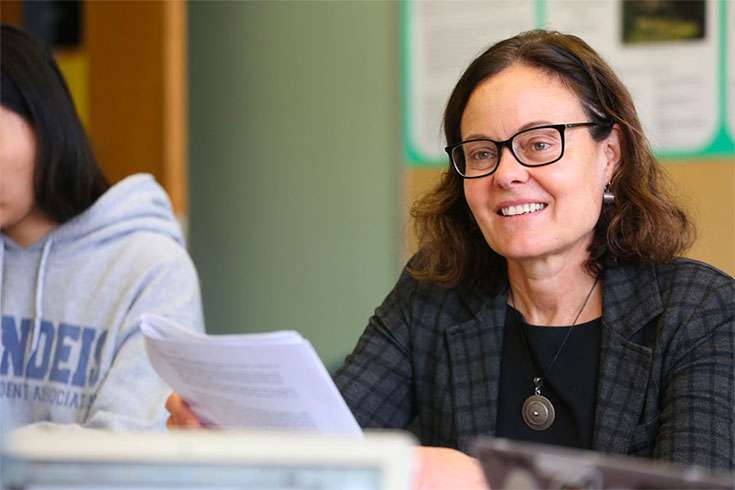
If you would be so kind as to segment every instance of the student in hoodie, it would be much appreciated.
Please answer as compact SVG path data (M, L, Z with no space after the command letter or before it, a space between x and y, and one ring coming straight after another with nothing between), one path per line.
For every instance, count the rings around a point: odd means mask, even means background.
M1 25L0 178L0 314L2 321L0 360L0 428L3 432L23 426L85 427L135 430L164 427L166 415L163 404L170 391L159 379L148 362L138 324L142 312L156 313L198 330L204 330L198 279L165 191L148 175L134 175L110 187L95 161L63 77L49 51L19 29Z

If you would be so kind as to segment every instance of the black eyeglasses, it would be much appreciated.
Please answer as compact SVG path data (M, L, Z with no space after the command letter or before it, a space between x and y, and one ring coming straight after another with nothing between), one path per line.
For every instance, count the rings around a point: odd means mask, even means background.
M495 172L498 168L503 147L508 147L513 155L520 164L527 167L538 167L551 164L561 159L564 153L564 131L568 128L595 126L600 124L592 122L550 125L534 127L523 130L515 134L505 141L500 142L488 139L473 139L448 146L444 149L448 154L456 171L464 178L468 179L485 177Z

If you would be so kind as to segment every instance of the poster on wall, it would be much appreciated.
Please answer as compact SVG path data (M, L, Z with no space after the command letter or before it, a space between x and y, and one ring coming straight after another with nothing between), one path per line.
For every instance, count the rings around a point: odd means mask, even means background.
M452 88L468 63L491 44L525 30L536 28L547 28L575 34L585 40L605 58L630 90L645 130L657 155L663 158L698 158L735 156L735 122L735 69L732 64L735 53L735 3L724 0L597 0L496 0L488 2L446 0L407 0L402 5L403 102L404 153L407 162L414 165L444 165L446 161L441 123L443 109Z
M728 40L727 47L724 51L723 56L725 60L727 75L727 79L725 95L729 99L726 103L727 110L726 121L728 134L731 136L731 141L735 141L735 2L730 1L726 9L727 10L724 23L726 27L725 32Z

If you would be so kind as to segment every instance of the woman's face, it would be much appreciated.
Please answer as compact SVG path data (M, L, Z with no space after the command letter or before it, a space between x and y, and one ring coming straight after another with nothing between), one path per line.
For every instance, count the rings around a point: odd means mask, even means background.
M507 149L503 149L499 165L494 174L478 179L465 179L464 184L465 197L486 241L493 250L512 261L568 259L578 262L586 260L595 225L600 215L604 188L611 178L620 157L619 138L617 128L603 141L595 142L586 127L565 129L564 156L554 164L532 168L522 166ZM523 129L540 125L588 122L588 118L574 93L565 87L561 81L539 69L516 63L478 85L469 98L461 120L462 139L486 138L503 142ZM507 208L522 206L518 215ZM529 205L529 211L523 212L524 205Z
M0 228L13 237L12 231L38 212L35 202L33 185L36 155L36 137L32 127L24 118L0 105Z

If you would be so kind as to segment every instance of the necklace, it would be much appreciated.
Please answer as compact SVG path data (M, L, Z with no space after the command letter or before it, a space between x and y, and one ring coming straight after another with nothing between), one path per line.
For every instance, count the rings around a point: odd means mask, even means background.
M586 306L597 284L598 278L596 278L580 309L550 364L540 376L534 376L533 381L535 387L534 394L528 397L525 401L522 408L522 416L524 421L529 428L539 431L545 430L551 426L555 419L555 410L553 405L550 400L541 394L541 387L545 378L549 373L560 354L578 320ZM520 314L516 308L514 300L512 288L510 288L510 292L511 302L516 314L519 329L531 371L535 375L535 370L532 362L530 353L523 329Z

